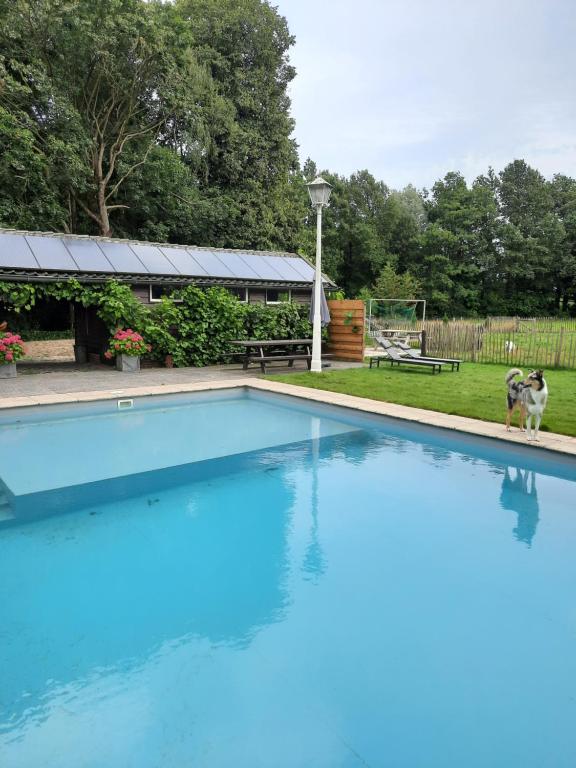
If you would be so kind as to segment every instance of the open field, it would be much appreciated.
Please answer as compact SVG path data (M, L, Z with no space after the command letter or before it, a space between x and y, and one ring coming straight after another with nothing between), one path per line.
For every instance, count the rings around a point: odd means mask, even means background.
M504 378L509 366L491 364L465 363L457 374L445 370L442 374L432 376L429 371L405 367L392 369L386 365L371 370L367 368L328 372L319 374L305 373L268 377L286 383L343 393L489 421L504 423L506 411L506 389ZM548 404L540 429L576 437L576 372L563 370L544 371L550 394ZM516 413L514 425L518 424Z

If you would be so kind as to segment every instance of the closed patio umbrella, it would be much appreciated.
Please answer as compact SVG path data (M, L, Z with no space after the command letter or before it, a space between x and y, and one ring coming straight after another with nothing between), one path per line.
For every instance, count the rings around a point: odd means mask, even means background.
M330 323L330 313L324 291L323 284L321 290L321 304L320 308L321 320L321 325L324 327ZM312 292L309 315L309 319L310 323L313 323L315 304L314 297L315 299L315 278L312 287Z

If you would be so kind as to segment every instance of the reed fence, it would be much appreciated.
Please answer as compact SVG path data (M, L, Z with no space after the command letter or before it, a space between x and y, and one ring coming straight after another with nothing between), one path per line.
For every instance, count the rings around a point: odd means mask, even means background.
M449 322L437 321L426 321L423 326L426 333L426 354L450 357L456 357L475 362L486 362L547 368L576 368L576 323L568 321L565 325L557 320L554 324L542 318L526 319L506 318L491 318L484 322L456 321Z
M498 363L546 368L576 368L576 318L562 319L555 317L489 317L484 319L425 320L407 321L401 319L372 322L368 331L371 336L376 336L380 330L390 329L425 331L425 354L449 357L457 357L469 361Z

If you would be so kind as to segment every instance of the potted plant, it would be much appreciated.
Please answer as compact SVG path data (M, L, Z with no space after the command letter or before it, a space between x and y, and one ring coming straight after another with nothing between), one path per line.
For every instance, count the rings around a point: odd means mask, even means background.
M16 362L24 356L25 352L22 339L19 335L8 332L9 333L0 333L0 378L12 378L17 376Z
M151 346L145 342L142 336L131 329L124 330L119 328L110 340L110 349L105 354L105 358L110 359L116 356L116 366L117 370L125 372L136 372L140 370L140 357L151 350Z

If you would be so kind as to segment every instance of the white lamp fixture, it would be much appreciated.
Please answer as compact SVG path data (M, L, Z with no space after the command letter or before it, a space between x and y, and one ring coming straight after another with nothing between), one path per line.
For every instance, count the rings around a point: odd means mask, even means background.
M307 185L311 203L316 208L317 216L317 236L314 292L313 338L311 368L311 372L321 372L322 368L321 357L321 295L322 285L321 252L322 209L329 201L332 189L331 185L319 176Z
M323 206L328 204L332 190L332 186L321 177L319 176L311 182L306 185L308 190L311 201L314 206L322 205Z

